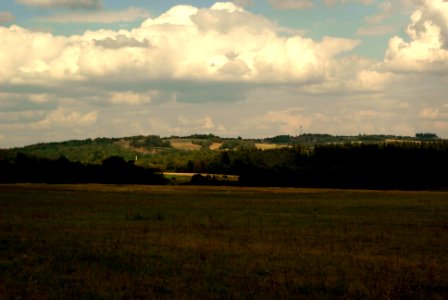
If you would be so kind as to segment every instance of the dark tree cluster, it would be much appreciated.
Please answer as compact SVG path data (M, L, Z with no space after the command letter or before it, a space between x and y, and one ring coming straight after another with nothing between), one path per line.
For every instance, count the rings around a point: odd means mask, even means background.
M265 150L253 148L244 148L231 151L221 151L212 156L196 161L188 161L186 168L189 172L239 175L239 184L245 186L284 186L307 187L343 188L389 189L443 189L448 188L448 142L444 141L439 142L366 144L360 143L317 145L311 150L298 145L293 147ZM213 181L201 179L197 177L195 183L211 184Z
M181 172L239 175L239 186L276 186L377 189L448 189L448 142L441 140L432 141L392 143L354 143L317 145L311 148L298 145L276 149L262 150L252 147L237 147L232 150L223 150L219 151L205 150L191 152L173 157L167 154L165 171L168 167ZM127 161L120 157L111 157L96 165L70 161L63 157L54 160L19 154L12 160L8 151L0 159L0 182L96 183L161 184L166 183L165 179L154 170L134 165L134 161ZM196 176L191 183L209 185L222 183L212 178Z
M417 139L422 140L433 140L438 139L438 138L437 134L431 133L417 133L416 136Z
M145 137L141 136L142 137L137 137L134 139L130 141L130 145L134 147L140 147L151 148L155 147L158 148L171 147L171 145L169 141L161 139L160 136L154 135L150 135Z
M102 165L83 164L79 162L72 162L64 157L55 160L32 157L19 153L13 162L9 162L5 160L0 160L0 183L85 183L129 184L166 184L166 179L161 175L156 173L152 170L141 167L135 166L133 161L126 161L120 157L111 157L103 161Z
M313 152L308 154L299 147L265 151L248 152L232 162L231 169L237 171L240 176L239 184L244 185L263 185L313 187L385 189L435 189L448 187L448 143L442 143L376 144L361 144L327 145L316 146Z

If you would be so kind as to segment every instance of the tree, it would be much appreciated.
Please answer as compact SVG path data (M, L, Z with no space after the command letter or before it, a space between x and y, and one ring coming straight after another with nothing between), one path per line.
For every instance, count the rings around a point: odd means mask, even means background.
M417 138L421 140L431 140L438 139L438 138L437 134L433 133L417 133L416 135L416 139Z

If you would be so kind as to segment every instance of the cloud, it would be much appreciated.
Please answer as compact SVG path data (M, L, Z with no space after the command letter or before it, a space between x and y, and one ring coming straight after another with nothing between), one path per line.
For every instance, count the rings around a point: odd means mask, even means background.
M377 36L390 34L396 32L397 30L394 26L388 25L372 25L368 27L361 27L357 30L356 34L360 36Z
M15 20L14 16L10 13L12 12L4 11L0 11L0 24L5 23L9 23Z
M130 38L124 35L120 34L114 38L108 37L104 39L98 40L94 40L96 46L99 46L104 48L113 49L117 49L127 47L148 47L149 45L147 40L146 40L142 42L139 41L134 38Z
M326 37L321 41L317 41L297 35L284 35L276 24L263 17L251 13L231 3L216 3L210 8L200 9L190 6L176 6L160 16L146 19L140 27L128 31L124 30L115 31L109 30L88 31L79 36L55 36L49 33L33 32L17 26L0 27L0 49L0 82L38 84L48 85L53 81L85 81L98 80L112 82L128 82L130 77L135 81L161 80L216 82L245 82L249 83L276 82L304 83L325 81L328 65L333 63L340 54L351 52L361 41L349 39ZM16 49L18 44L23 45L20 50ZM86 19L90 14L83 14Z
M376 24L380 23L385 19L391 16L393 10L393 6L392 2L388 1L384 1L386 2L382 2L377 6L380 8L381 12L378 14L366 17L366 21L370 24Z
M77 111L68 111L61 107L50 112L44 119L38 122L31 124L31 129L36 130L49 129L55 126L67 127L78 126L83 126L90 125L96 122L98 113L97 111L93 111L83 114Z
M102 7L102 0L15 0L19 3L24 5L42 7L48 8L57 7L65 7L75 9L81 8L86 9L97 9Z
M128 30L89 30L79 35L63 36L26 29L18 26L0 27L0 131L4 135L0 145L13 146L33 142L102 136L123 136L139 134L182 135L205 131L228 136L260 137L278 134L297 134L299 126L303 126L304 132L328 132L334 134L383 133L411 134L422 131L434 131L443 137L448 135L446 112L446 88L446 60L444 56L446 49L445 1L421 1L408 27L406 38L394 37L383 61L358 56L352 51L362 42L357 39L326 37L317 40L280 26L274 21L248 11L235 3L217 3L205 8L183 5L176 6L157 16L147 17L140 25ZM364 34L377 34L384 24L384 19L377 23L366 21Z
M312 8L310 7L314 7L313 1L309 0L268 0L274 8L283 10L294 9L298 10Z
M340 110L333 107L331 111L307 109L300 107L293 107L283 110L270 110L260 116L250 118L246 121L245 126L252 127L256 127L260 131L270 131L276 134L284 134L297 135L301 130L305 133L327 133L337 135L341 135L348 134L352 135L363 134L391 134L398 133L411 135L415 133L414 128L410 127L405 120L401 119L399 114L376 107L355 107L350 110Z
M136 20L147 18L150 14L146 10L139 8L131 7L126 10L118 11L101 11L77 13L71 13L59 14L51 16L41 18L37 19L42 22L55 23L67 24L68 23L105 23L130 22Z
M213 118L207 117L206 117L203 122L202 129L211 130L209 129L214 129L215 127L215 125L212 119Z
M136 93L132 91L129 91L125 92L114 92L110 94L110 102L114 104L122 104L137 105L146 104L151 102L152 98L151 94L155 93L157 92L153 92L149 91L145 93Z
M421 111L419 115L422 119L426 120L430 120L443 121L448 122L448 105L444 105L440 107L424 107Z
M379 36L394 33L397 31L396 25L394 26L387 24L381 24L390 17L397 11L401 8L407 5L402 2L404 1L406 2L410 0L403 0L401 1L393 1L395 2L387 1L381 2L377 4L380 11L378 14L367 16L365 19L367 25L359 28L356 33L359 36Z
M396 36L390 39L388 48L385 57L385 64L388 69L398 72L433 72L437 73L448 74L448 2L443 0L424 0L418 8L412 15L408 26L406 32L409 38L409 43L400 37Z

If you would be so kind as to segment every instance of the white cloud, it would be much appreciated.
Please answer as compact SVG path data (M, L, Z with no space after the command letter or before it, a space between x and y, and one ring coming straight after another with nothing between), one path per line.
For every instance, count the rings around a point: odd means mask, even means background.
M0 11L0 24L3 23L9 23L13 21L14 20L14 16L10 13L12 12L4 11Z
M202 129L208 130L216 128L215 127L215 125L212 119L213 118L207 117L206 117L203 122Z
M95 45L98 46L105 48L113 49L117 49L127 47L148 47L150 43L146 40L142 42L139 41L134 38L130 38L124 35L120 34L116 36L115 37L115 38L108 37L104 39L97 40L93 40L95 41Z
M356 39L328 37L316 40L290 29L281 28L276 22L250 12L235 3L218 3L206 9L186 5L173 7L161 15L148 18L140 25L130 30L90 30L79 35L63 36L30 30L16 26L0 27L0 131L5 135L0 145L11 146L33 142L102 136L122 136L139 134L182 135L206 131L231 136L259 137L285 133L297 134L299 126L303 126L304 132L318 132L336 134L385 133L411 134L422 131L434 131L443 136L448 136L446 105L446 77L439 75L446 71L446 1L422 1L407 30L408 38L393 38L384 62L354 55L351 51L362 42ZM378 34L386 19L366 23L364 34Z
M94 111L88 112L84 114L80 112L76 111L69 111L62 107L50 112L44 119L38 122L31 124L31 130L42 130L54 128L55 126L60 127L71 127L91 125L97 121L98 112Z
M314 7L314 5L313 1L309 0L268 0L272 5L274 8L279 9L286 9L284 10L291 9L305 9L309 8Z
M49 8L52 7L58 7L79 8L99 8L103 5L101 0L15 0L20 4L32 6L45 7Z
M339 54L349 52L361 42L357 40L327 37L320 41L316 41L296 35L284 36L276 24L260 16L252 14L231 3L216 3L209 9L200 9L190 6L177 6L158 17L147 19L141 26L130 31L125 30L115 31L108 30L88 31L80 36L54 36L49 33L32 32L16 26L8 28L0 27L0 49L0 82L51 84L51 80L87 80L97 77L107 81L126 80L131 77L135 80L160 79L213 81L278 82L293 82L324 81L327 66L334 62ZM23 45L19 51L15 45Z
M109 23L126 22L130 22L136 20L147 18L150 14L145 10L140 8L132 7L128 8L128 9L120 11L100 11L77 13L71 13L59 14L38 19L39 21L53 23L60 23L64 24L71 23Z
M40 73L48 72L51 63L60 59L65 47L69 44L69 39L64 37L58 37L54 36L49 33L32 32L17 26L12 26L8 28L0 27L0 55L0 82L31 81L38 79ZM16 45L22 45L19 47ZM66 62L69 64L72 62Z
M409 72L413 71L424 72L434 72L448 74L448 2L443 0L424 0L418 9L411 15L411 22L407 28L406 32L410 40L409 43L400 37L396 36L389 41L389 46L385 58L385 64L389 69L400 72Z

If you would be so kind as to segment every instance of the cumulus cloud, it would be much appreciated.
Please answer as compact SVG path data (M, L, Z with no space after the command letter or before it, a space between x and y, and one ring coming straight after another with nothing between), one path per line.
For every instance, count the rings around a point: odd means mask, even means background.
M62 7L73 8L78 9L76 8L96 9L102 6L102 0L15 0L19 3L25 5L50 8L53 7Z
M316 40L294 31L286 31L273 21L248 11L235 2L216 3L206 9L185 5L176 6L157 16L147 17L141 25L129 30L89 30L79 35L63 36L30 30L16 26L0 27L0 131L5 135L0 145L14 145L34 141L74 138L89 136L121 136L153 133L169 135L181 135L204 131L227 135L260 136L289 133L296 134L300 125L308 132L329 132L333 134L383 133L412 133L440 128L446 133L446 77L440 75L446 68L446 2L422 0L407 29L408 38L394 37L383 61L356 56L352 51L362 42L357 39L326 37ZM364 34L377 34L385 19L367 22ZM427 99L423 106L420 99Z
M400 72L409 72L413 71L424 72L432 72L448 74L448 2L443 0L424 0L418 8L411 16L410 23L407 27L406 32L409 38L409 43L400 37L396 36L390 39L388 48L385 57L385 64L389 69Z
M294 82L325 81L327 67L341 54L352 50L361 42L357 40L327 37L321 41L317 41L297 35L284 35L276 24L260 16L255 15L232 3L215 3L211 8L200 9L190 6L176 6L160 16L148 19L139 27L129 31L125 30L115 31L110 30L88 31L79 36L55 36L49 33L33 32L17 26L0 27L0 71L0 82L46 84L53 80L78 80L85 81L95 78L108 81L128 80L130 76L135 80L197 80L207 82L233 81L256 82ZM18 43L24 46L17 50Z
M4 11L0 11L0 24L5 23L9 23L13 21L14 21L14 16L10 13L12 12Z
M145 40L141 42L132 37L128 37L122 34L118 34L115 38L108 37L104 39L98 40L94 40L96 46L99 46L105 48L113 49L117 49L127 47L148 47L148 45L149 41Z

